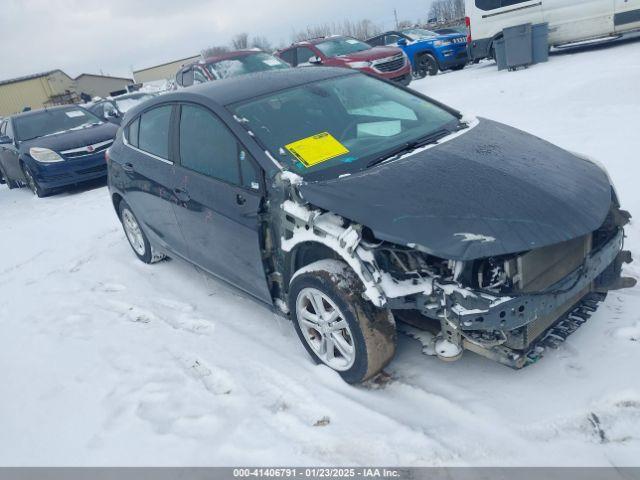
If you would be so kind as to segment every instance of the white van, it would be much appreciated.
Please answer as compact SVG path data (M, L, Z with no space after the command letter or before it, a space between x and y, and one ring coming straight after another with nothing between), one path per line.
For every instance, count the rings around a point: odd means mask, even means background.
M500 37L503 28L528 23L534 24L547 22L549 26L549 44L555 46L614 35L640 28L640 0L465 0L470 56L474 60L493 56L493 41Z

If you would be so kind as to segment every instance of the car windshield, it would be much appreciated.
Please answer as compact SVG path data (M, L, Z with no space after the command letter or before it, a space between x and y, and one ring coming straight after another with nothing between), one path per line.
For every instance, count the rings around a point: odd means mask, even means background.
M276 69L283 69L290 68L289 65L276 57L263 52L242 56L232 59L227 59L212 63L208 63L205 67L215 78L222 79L257 72Z
M150 99L154 97L153 95L149 94L142 94L134 96L122 98L115 98L115 100L117 107L120 112L125 113L130 109L142 102Z
M425 29L414 28L410 29L406 29L401 32L409 37L413 40L419 40L427 38L437 37L438 35L435 33Z
M309 180L333 178L367 168L372 162L393 154L394 150L422 139L436 132L452 132L458 128L459 119L455 115L423 98L393 85L361 74L356 74L307 84L232 105L229 109L285 169L301 175Z
M81 129L96 125L103 123L99 118L87 110L76 106L71 106L73 107L49 109L39 111L28 115L16 117L14 121L17 139L23 141L73 130Z
M327 40L316 44L315 46L327 57L336 57L348 55L354 53L371 49L371 46L358 40L351 38L340 37Z

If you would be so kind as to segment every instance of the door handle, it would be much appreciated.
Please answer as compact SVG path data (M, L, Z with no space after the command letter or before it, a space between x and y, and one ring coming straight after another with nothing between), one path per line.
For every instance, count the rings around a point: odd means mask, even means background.
M243 195L239 194L237 194L236 197L236 203L239 205L243 205L246 203L246 199Z
M131 173L135 171L134 165L130 163L126 163L122 165L122 169L126 172L127 172Z
M183 202L187 202L191 199L189 194L186 189L180 188L175 188L174 191L175 196L179 200Z

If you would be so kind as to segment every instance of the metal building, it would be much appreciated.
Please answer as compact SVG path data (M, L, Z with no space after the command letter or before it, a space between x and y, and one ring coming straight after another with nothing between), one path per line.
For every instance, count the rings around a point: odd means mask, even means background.
M198 56L190 57L169 62L159 65L139 70L133 72L135 83L144 83L172 79L174 78L177 72L183 65L200 60L202 58L199 54Z
M127 86L133 84L133 80L128 78L115 77L109 76L84 73L75 78L76 90L78 94L85 94L91 97L103 97L119 95L127 92Z
M85 94L90 97L98 96L103 97L125 93L128 85L133 83L132 79L90 74L83 74L74 79L58 69L32 75L0 81L0 116L4 116L22 111L26 106L35 109L56 105L75 103L81 103L81 94Z
M36 108L77 101L77 95L74 80L61 70L50 71L3 81L0 81L0 116L4 116L22 111L26 107Z

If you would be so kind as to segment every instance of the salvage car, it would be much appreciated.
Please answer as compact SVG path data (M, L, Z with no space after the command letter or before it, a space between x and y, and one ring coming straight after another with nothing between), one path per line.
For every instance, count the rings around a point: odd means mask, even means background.
M431 352L444 360L458 359L465 348L518 369L538 360L543 351L580 326L608 291L632 285L635 281L621 277L622 264L632 259L623 249L623 227L628 221L606 171L595 162L506 125L485 119L470 118L426 96L348 69L310 68L271 72L218 81L159 97L129 111L113 145L107 150L109 188L114 207L135 255L144 263L154 263L168 256L185 259L290 317L299 338L313 360L336 370L347 383L361 382L379 373L395 355L397 328L409 325L434 333Z
M176 75L176 88L183 88L211 81L257 72L291 68L287 63L272 55L258 49L242 50L225 53L185 65L179 69Z
M295 43L285 49L279 51L275 54L294 67L322 66L350 68L407 86L409 85L412 79L410 62L402 50L394 46L379 46L374 48L370 45L351 37L334 35Z
M70 105L26 112L8 117L0 123L0 172L11 190L25 184L39 197L47 196L56 189L106 177L105 151L113 142L118 126L103 121L87 110L75 105Z

